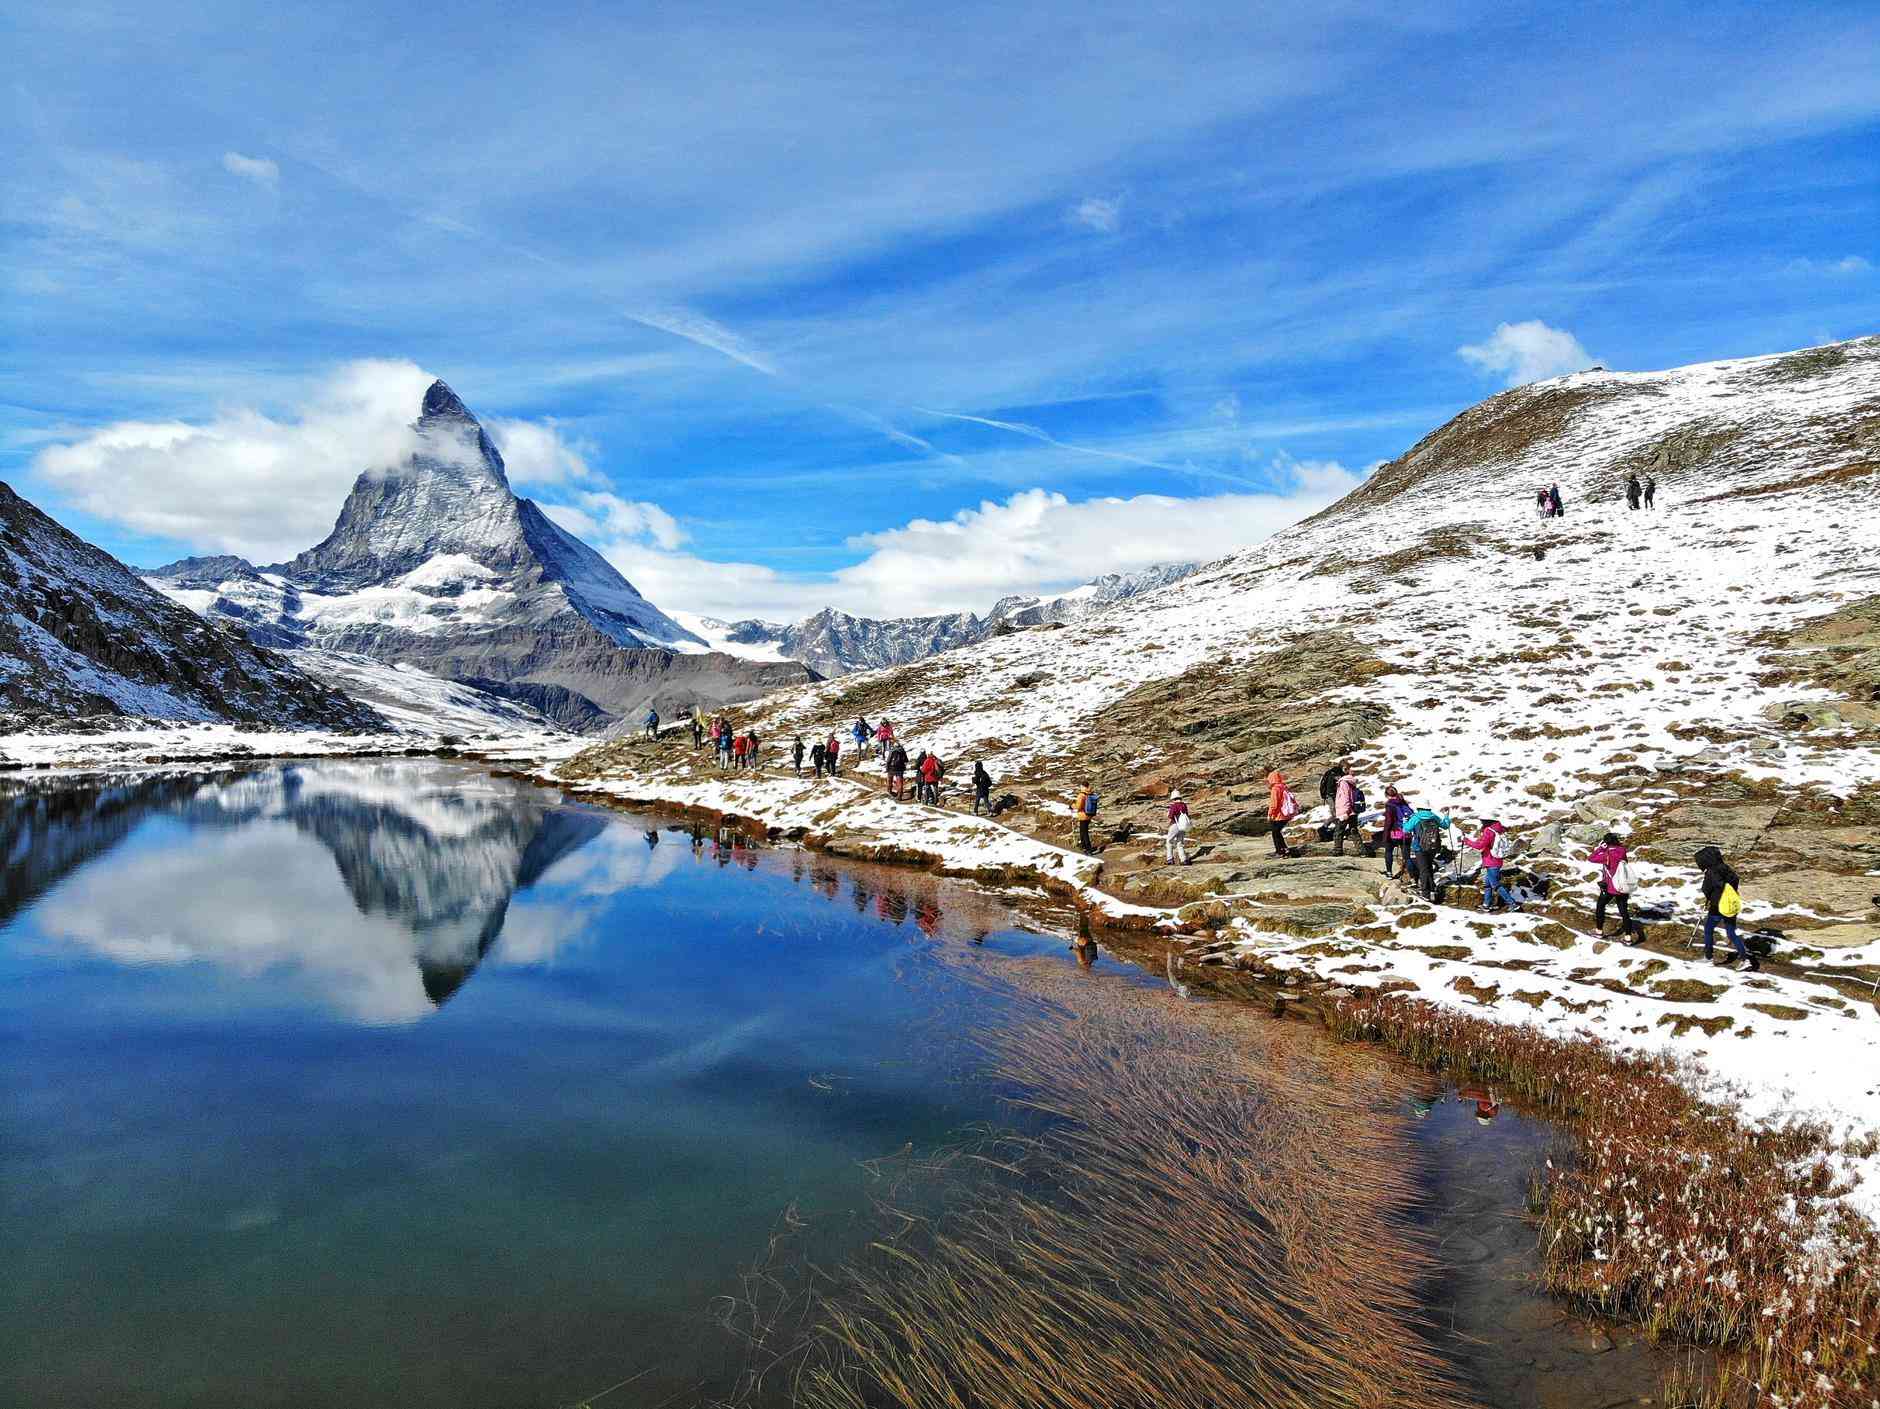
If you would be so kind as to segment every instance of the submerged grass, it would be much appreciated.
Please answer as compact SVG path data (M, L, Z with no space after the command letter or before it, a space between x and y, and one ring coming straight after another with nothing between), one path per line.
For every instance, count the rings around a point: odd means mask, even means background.
M1061 1017L991 1036L987 1063L1033 1124L1028 1134L991 1133L930 1160L899 1159L878 1166L881 1234L861 1256L800 1283L759 1268L731 1318L754 1351L743 1401L778 1395L816 1409L893 1405L994 1409L1182 1409L1247 1403L1281 1409L1334 1405L1436 1409L1469 1403L1425 1327L1418 1291L1437 1266L1409 1221L1419 1176L1387 1107L1407 1095L1409 1077L1332 1046L1302 1044L1228 1005L1172 1007L1173 1000L1091 983L1060 988ZM1030 976L1047 992L1066 983L1051 966Z
M1752 1129L1727 1111L1696 1099L1671 1062L1623 1055L1598 1042L1566 1039L1436 1008L1416 1000L1385 996L1340 1001L1328 1016L1332 1028L1347 1039L1382 1043L1425 1067L1493 1083L1548 1113L1572 1136L1571 1155L1550 1160L1536 1181L1533 1202L1540 1221L1544 1282L1550 1290L1596 1311L1640 1323L1655 1335L1728 1351L1709 1375L1689 1371L1667 1388L1666 1403L1775 1409L1872 1409L1880 1398L1880 1234L1835 1196L1845 1191L1837 1148L1824 1127L1799 1122L1778 1130Z

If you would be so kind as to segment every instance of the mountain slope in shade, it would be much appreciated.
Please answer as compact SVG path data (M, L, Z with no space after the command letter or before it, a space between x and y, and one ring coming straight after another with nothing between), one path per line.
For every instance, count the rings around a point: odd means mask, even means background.
M70 532L0 483L0 708L25 713L61 715L110 714L174 720L255 722L344 729L382 727L384 722L372 709L316 682L275 652L258 646L242 634L205 621L151 588L123 564Z
M903 664L1020 629L1079 621L1177 581L1197 571L1198 564L1160 564L1129 573L1107 574L1066 593L1046 597L1010 596L1000 599L984 617L969 612L927 617L881 619L858 617L829 608L789 626L750 618L734 622L678 614L694 632L707 638L716 649L754 659L792 659L802 661L826 678Z
M512 493L498 448L453 391L440 380L427 389L415 427L420 447L395 472L361 474L326 540L286 563L257 568L238 558L191 558L150 570L147 578L171 597L204 615L234 622L258 642L359 655L419 669L548 708L564 723L596 726L654 705L666 712L695 703L731 703L813 678L798 665L760 665L710 653L706 642L655 607L593 549L551 521L537 505Z

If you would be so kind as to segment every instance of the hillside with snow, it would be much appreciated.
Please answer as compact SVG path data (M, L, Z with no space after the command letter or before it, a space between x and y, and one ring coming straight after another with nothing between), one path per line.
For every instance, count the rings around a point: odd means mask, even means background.
M1202 934L1189 956L1342 992L1387 985L1514 1021L1702 1056L1717 1084L1754 1068L1753 1113L1819 1109L1849 1128L1880 1126L1880 554L1880 338L1650 374L1595 370L1523 386L1474 406L1374 473L1360 490L1306 522L1125 606L1057 630L1018 631L913 663L775 696L747 714L772 747L888 716L910 749L933 748L949 763L957 809L973 761L985 761L1008 801L997 828L946 809L880 803L880 764L865 757L849 782L817 785L782 776L720 778L688 757L620 746L568 765L599 790L758 817L858 854L921 856L970 873L975 854L1069 884L1105 912ZM1378 858L1334 855L1307 818L1290 831L1298 856L1276 858L1267 836L1267 773L1279 770L1312 810L1322 769L1349 756L1373 806L1390 783L1467 829L1501 818L1519 839L1520 914L1479 915L1466 873L1433 906L1382 873ZM1697 948L1699 846L1717 844L1745 881L1744 927L1767 957L1760 975L1713 968ZM1594 932L1591 846L1609 829L1627 837L1643 881L1634 899L1648 938L1635 948ZM1099 873L1062 851L1074 838L1069 800L1086 781L1101 792ZM1194 809L1191 866L1165 865L1160 835L1173 786ZM1628 509L1625 481L1656 479L1655 507ZM1558 484L1565 515L1541 517L1536 494Z
M376 712L302 673L283 656L255 645L245 635L206 622L150 588L123 564L64 528L0 483L0 709L34 721L53 716L100 715L201 722L230 721L353 730L384 727Z

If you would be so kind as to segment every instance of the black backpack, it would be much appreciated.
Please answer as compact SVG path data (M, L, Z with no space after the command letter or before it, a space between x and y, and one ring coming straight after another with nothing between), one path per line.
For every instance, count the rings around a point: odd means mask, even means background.
M1322 776L1320 788L1320 797L1325 800L1330 800L1335 797L1337 785L1342 773L1341 769L1335 766L1327 770Z
M1425 818L1416 825L1416 839L1420 851L1433 855L1441 845L1444 830L1439 822L1433 818Z

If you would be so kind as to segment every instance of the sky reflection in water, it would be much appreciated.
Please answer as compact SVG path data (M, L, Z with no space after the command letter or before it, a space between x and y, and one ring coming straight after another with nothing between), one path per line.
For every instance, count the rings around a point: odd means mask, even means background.
M9 858L0 923L0 1401L48 1405L557 1404L651 1366L635 1390L654 1399L723 1372L728 1349L705 1315L792 1201L825 1215L860 1206L860 1159L932 1141L999 1108L968 1076L970 1030L1026 1012L1024 1000L930 954L988 936L983 963L1057 944L1007 930L997 909L925 878L834 868L805 855L614 819L454 766L328 763L225 776L0 794L0 846Z

